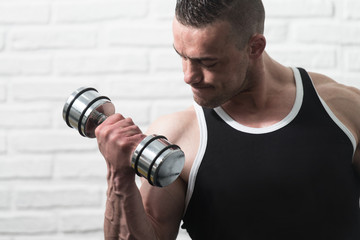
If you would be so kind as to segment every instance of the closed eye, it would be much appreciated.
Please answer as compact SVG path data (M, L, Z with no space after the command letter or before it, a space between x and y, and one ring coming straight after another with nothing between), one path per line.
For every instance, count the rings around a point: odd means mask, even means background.
M201 65L207 68L210 68L215 66L218 62L216 59L200 59L199 58L198 63Z
M208 68L214 67L218 62L218 60L217 58L205 57L195 58L197 57L191 57L185 56L178 52L174 45L173 47L177 54L184 60L189 60L195 62L200 65L205 67Z

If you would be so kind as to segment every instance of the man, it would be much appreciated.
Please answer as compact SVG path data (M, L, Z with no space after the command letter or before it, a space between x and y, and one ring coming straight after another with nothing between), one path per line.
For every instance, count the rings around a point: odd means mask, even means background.
M167 188L155 188L144 181L139 192L134 180L135 175L130 166L130 157L138 143L145 137L131 119L116 114L110 117L96 129L99 148L108 163L108 198L105 216L105 239L176 239L180 221L184 219L184 227L193 239L326 239L351 240L360 239L360 216L359 205L360 183L358 176L360 160L358 144L360 129L360 91L343 86L320 74L308 73L302 69L285 67L274 60L265 52L266 40L263 34L264 22L264 10L261 0L177 0L176 16L173 22L174 48L182 59L185 83L191 86L196 104L187 110L161 118L151 125L147 132L165 135L172 142L180 146L186 155L185 166L179 178Z

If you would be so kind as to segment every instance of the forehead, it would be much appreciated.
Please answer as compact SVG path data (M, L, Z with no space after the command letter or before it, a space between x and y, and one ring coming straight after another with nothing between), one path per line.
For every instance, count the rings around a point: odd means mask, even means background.
M222 54L227 47L231 47L231 45L235 45L231 36L231 29L230 24L224 21L219 21L207 26L201 28L197 28L189 26L185 26L180 23L174 18L173 23L174 46L177 51L182 54L191 57L195 57L203 55Z

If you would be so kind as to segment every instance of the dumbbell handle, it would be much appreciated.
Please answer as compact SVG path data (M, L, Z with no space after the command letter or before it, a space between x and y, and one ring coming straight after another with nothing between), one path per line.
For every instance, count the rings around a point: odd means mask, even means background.
M107 117L109 117L104 114L96 110L93 111L96 123L97 126L104 122L107 118Z
M131 159L131 165L138 175L146 178L151 185L160 187L164 187L172 183L180 174L184 165L185 159L183 151L176 145L170 143L164 136L154 135L149 135L142 140L136 148ZM95 137L95 128L107 119L106 118L114 113L115 109L109 98L99 95L96 89L83 87L78 89L70 95L63 108L63 117L69 127L78 129L79 133L83 136L93 138Z

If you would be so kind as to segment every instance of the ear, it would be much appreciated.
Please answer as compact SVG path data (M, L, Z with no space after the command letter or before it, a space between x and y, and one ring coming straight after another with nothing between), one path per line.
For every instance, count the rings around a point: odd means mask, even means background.
M266 40L263 34L255 34L250 38L249 42L250 52L250 58L256 59L257 58L261 56L265 49L266 45Z

